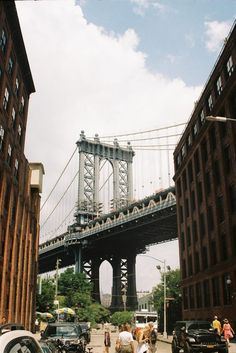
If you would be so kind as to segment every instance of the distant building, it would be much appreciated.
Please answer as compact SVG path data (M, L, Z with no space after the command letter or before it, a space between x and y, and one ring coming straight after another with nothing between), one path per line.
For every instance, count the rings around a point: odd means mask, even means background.
M199 100L195 105L194 110L185 130L174 152L176 193L177 201L178 232L183 295L183 319L212 319L215 314L222 319L226 317L233 323L236 330L236 26L234 25L216 63ZM205 119L208 115L229 117L235 119L235 122L222 123L218 122L210 122Z
M42 181L43 167L40 163L29 164L24 154L24 148L29 96L35 90L22 36L14 1L0 1L0 8L0 321L4 315L8 321L22 323L29 329L33 327L35 311L35 300L38 260L39 224L39 210Z
M138 311L147 310L145 311L151 312L155 311L153 303L153 293L151 292L139 292L137 293L138 301Z

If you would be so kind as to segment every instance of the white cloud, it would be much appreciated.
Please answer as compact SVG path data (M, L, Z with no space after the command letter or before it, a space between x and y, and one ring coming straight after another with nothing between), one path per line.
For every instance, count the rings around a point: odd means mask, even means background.
M206 40L205 45L208 50L212 52L218 52L222 46L226 37L227 37L231 26L232 25L228 22L208 21L204 23L206 30Z
M162 4L160 1L156 0L130 0L130 2L134 4L134 6L133 11L137 14L141 16L144 16L147 9L152 8L161 13L165 12L167 10L167 6Z

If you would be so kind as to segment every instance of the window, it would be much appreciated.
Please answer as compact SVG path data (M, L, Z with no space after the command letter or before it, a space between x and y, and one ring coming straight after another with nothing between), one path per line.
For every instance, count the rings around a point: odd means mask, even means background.
M195 273L197 273L201 270L200 269L199 254L196 250L194 258L195 266Z
M202 302L201 287L201 283L197 283L196 286L196 300L197 308L201 308L202 306Z
M185 249L185 239L183 231L181 234L181 248L183 252Z
M223 149L223 153L225 169L226 172L229 173L231 172L231 165L230 150L229 146L227 146Z
M223 89L221 76L219 76L216 82L216 84L217 94L220 95Z
M24 98L22 95L20 106L19 112L22 113L23 113L24 109L25 101L24 102Z
M4 29L2 29L0 41L0 47L3 52L5 52L7 40L6 33Z
M4 134L4 130L2 126L0 124L0 152L3 148L3 144Z
M202 249L202 265L203 269L207 269L208 267L208 257L207 250L206 246L203 246Z
M195 307L194 300L194 287L191 285L189 288L189 294L190 304L190 308L194 308Z
M7 72L11 75L12 75L13 69L13 61L12 57L10 57L8 63Z
M217 256L216 241L214 240L212 240L210 246L211 260L211 264L213 265L217 264Z
M17 159L15 159L15 164L14 175L17 179L18 175L19 163Z
M182 147L181 152L183 159L186 155L186 147L185 143Z
M212 291L213 302L213 306L219 306L220 304L220 286L219 279L220 278L216 277L212 279L212 287L213 293Z
M201 204L203 200L202 187L202 183L199 181L197 184L197 190L198 202Z
M193 180L193 171L192 166L192 162L190 159L190 161L187 168L188 170L188 174L189 182L190 184Z
M191 276L192 276L193 272L192 260L192 256L190 254L188 257L188 275Z
M209 282L210 281L206 280L203 283L203 287L204 297L203 295L204 301L204 305L205 307L209 307L210 305L210 297Z
M198 134L199 127L198 126L198 122L197 121L194 125L193 130L194 137L195 136Z
M216 201L217 205L218 219L220 223L223 222L225 218L224 213L223 197L224 196L219 196Z
M191 235L190 228L188 225L187 230L187 243L188 247L191 246Z
M229 188L229 193L230 207L231 213L236 213L236 187L235 185L231 185Z
M220 185L221 181L221 176L220 171L219 164L218 160L216 160L213 165L213 168L215 180L216 185Z
M205 226L204 215L205 214L201 213L199 218L199 222L201 238L203 238L205 235Z
M189 217L189 202L187 197L185 200L185 206L184 204L185 208L185 217Z
M6 86L3 100L3 107L6 111L8 103L9 99L9 92L7 88Z
M205 181L206 193L208 196L211 192L211 183L210 174L208 171L205 175Z
M184 190L187 190L187 185L186 176L186 172L184 169L183 175L182 179L183 177L183 186Z
M191 193L191 208L192 214L194 212L195 208L195 194L194 189Z
M208 98L208 105L210 112L212 110L213 106L213 101L212 96L211 94Z
M192 230L193 238L194 242L197 242L198 240L198 233L197 224L195 220L194 220L192 224Z
M212 206L208 206L207 213L207 218L208 226L209 234L214 228L214 222L213 213Z
M203 125L205 121L205 115L203 109L200 114L200 121L201 125Z
M200 171L200 165L199 158L199 154L198 150L197 150L194 155L194 160L195 172L197 175Z
M19 81L17 77L16 76L15 85L15 94L18 95L19 89Z
M12 149L10 143L8 146L7 162L9 165L10 165L12 153Z
M22 130L21 125L19 125L18 128L18 133L20 139L22 132Z
M206 140L204 140L201 144L201 152L203 161L204 161L206 162L208 158L208 153Z
M230 56L227 62L226 66L228 77L232 75L230 74L232 74L234 69L233 64L232 56Z
M188 135L187 142L188 147L190 147L192 144L192 134L191 133Z
M12 119L14 125L16 114L14 107L12 109Z
M179 178L176 184L177 190L177 194L180 199L182 192L181 187L181 183Z

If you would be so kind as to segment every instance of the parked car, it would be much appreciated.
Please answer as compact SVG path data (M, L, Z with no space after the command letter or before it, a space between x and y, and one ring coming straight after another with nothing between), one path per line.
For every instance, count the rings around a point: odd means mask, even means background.
M90 323L86 322L81 322L77 323L79 324L82 330L82 333L85 338L86 342L89 343L90 343L91 339L91 334Z
M14 331L10 331L6 332L0 336L0 353L13 353L17 352L34 353L44 353L39 344L32 333L28 331L24 330L12 330Z
M200 352L207 353L213 352L224 353L228 353L228 349L226 341L223 337L219 336L212 326L210 322L206 321L177 321L173 332L172 349L172 353L179 353L180 350L186 353L196 353Z
M85 333L83 333L80 324L71 322L57 322L53 323L49 323L45 329L45 330L41 332L41 337L40 341L44 342L48 342L47 343L54 352L57 345L58 339L63 344L71 347L71 350L73 350L73 345L75 348L77 344L81 341L85 344L87 343Z
M2 335L2 334L10 331L19 330L23 330L25 329L23 325L22 324L14 323L5 323L7 324L0 325L0 335Z

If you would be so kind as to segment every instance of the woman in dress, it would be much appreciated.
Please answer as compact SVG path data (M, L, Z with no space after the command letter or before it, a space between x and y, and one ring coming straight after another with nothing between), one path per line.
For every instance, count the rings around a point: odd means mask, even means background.
M232 338L233 338L234 333L235 335L234 331L229 323L228 319L224 319L224 322L222 330L223 333L228 345L229 347L229 339Z
M147 352L149 347L148 345L150 329L149 326L145 326L145 328L138 331L137 336L137 343L138 341L137 349L136 353L143 353Z

